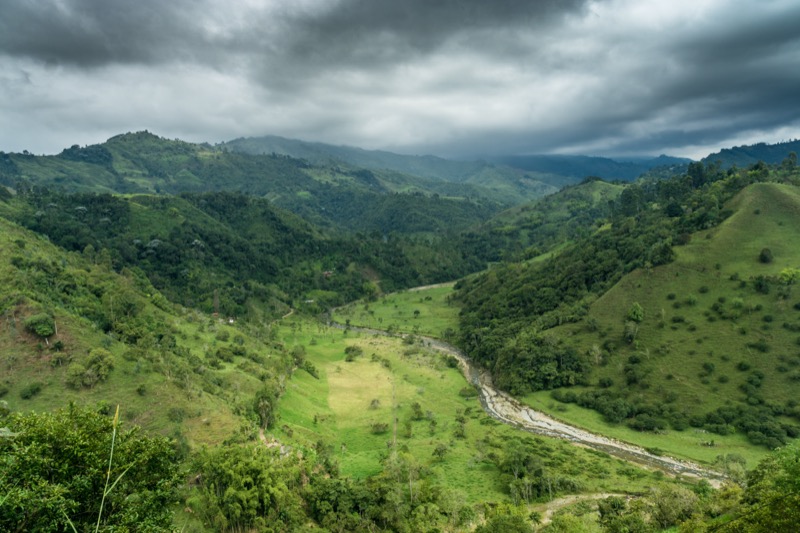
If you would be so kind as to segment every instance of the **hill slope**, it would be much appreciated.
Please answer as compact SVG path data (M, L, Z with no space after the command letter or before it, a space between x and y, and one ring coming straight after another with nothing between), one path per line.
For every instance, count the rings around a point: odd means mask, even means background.
M560 399L598 409L610 423L624 422L640 430L685 429L689 424L722 433L741 431L754 443L775 447L799 432L785 415L800 416L795 404L797 353L795 349L800 322L792 291L800 263L792 228L800 224L800 194L796 185L799 177L782 169L771 173L762 168L725 174L709 169L696 188L685 188L687 178L628 186L615 204L612 223L541 264L509 264L462 283L462 342L471 355L493 369L497 384L517 392L583 385ZM672 250L672 241L685 244Z
M43 238L0 217L0 341L4 369L0 394L13 411L46 410L72 402L98 406L120 405L122 419L175 438L185 446L195 443L219 443L236 433L243 422L258 415L251 406L257 393L277 398L281 388L276 378L291 369L291 358L282 347L269 341L266 331L221 322L207 315L170 304L137 270L124 269L119 275L110 269L105 255L91 256L65 252Z

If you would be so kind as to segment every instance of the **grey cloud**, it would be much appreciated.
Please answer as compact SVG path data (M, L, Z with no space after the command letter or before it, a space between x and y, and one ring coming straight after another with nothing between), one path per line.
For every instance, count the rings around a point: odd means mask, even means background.
M67 1L45 0L32 2L27 0L8 0L4 3L0 23L0 53L31 58L50 64L62 64L90 67L113 63L141 62L146 63L161 62L192 50L186 45L204 38L196 26L196 14L191 8L197 4L187 0L135 0L73 0Z
M457 35L476 33L486 29L504 32L512 28L532 28L540 27L558 17L581 8L586 0L557 1L499 0L488 2L481 0L413 0L401 1L345 0L332 9L292 20L297 32L286 52L291 56L303 60L325 58L355 61L361 66L370 61L380 62L433 51ZM491 46L494 38L471 43L474 47Z
M71 145L70 128L117 133L144 126L162 135L217 140L244 135L274 134L369 147L464 156L505 152L591 151L595 153L632 153L720 143L744 133L800 128L800 29L800 6L791 1L720 1L695 8L664 1L645 8L632 0L290 0L237 3L218 0L4 0L0 20L0 122L27 138L37 138L31 131L64 131L65 140L51 151ZM660 7L678 21L669 27L657 24ZM0 150L9 148L2 144L14 136L0 132Z

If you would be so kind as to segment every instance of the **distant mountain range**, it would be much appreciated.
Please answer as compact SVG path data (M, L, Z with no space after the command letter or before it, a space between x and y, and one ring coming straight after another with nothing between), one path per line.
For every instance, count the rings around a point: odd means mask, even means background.
M786 142L774 144L759 143L752 145L746 145L730 148L725 148L718 152L711 154L702 160L704 163L715 163L719 161L723 169L735 166L742 168L758 163L760 161L770 164L779 164L793 152L796 154L800 151L800 139Z
M561 155L518 155L498 156L488 160L468 161L451 160L429 155L404 155L383 151L302 141L275 136L239 138L219 146L229 150L257 155L279 154L304 159L315 164L340 163L375 170L389 170L431 179L437 179L452 182L488 186L497 181L513 182L521 178L538 181L556 187L577 183L590 175L609 180L631 181L656 167L670 167L689 164L690 159L664 156L649 158L617 160L603 157Z
M606 180L613 180L632 181L656 167L675 167L684 166L691 162L691 159L674 157L663 155L653 158L628 159L620 160L602 157L575 155L537 155L517 156L513 155L498 157L495 161L515 168L542 173L554 174L574 179L578 181L590 176L600 177Z

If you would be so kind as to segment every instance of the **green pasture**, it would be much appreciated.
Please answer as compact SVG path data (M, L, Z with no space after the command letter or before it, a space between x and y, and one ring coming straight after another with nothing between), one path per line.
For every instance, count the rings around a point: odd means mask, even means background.
M379 473L395 439L394 419L396 419L396 449L409 452L421 465L431 469L438 481L463 492L468 502L508 500L495 460L502 457L504 445L513 438L533 439L544 463L556 475L577 479L582 492L641 492L662 481L662 477L606 455L574 446L560 440L537 437L500 423L485 415L476 397L466 398L458 393L468 386L460 371L447 366L441 356L419 344L388 337L356 334L293 318L282 323L279 336L287 346L304 346L306 359L314 364L319 377L315 378L305 370L297 370L287 384L279 405L279 414L274 433L281 441L311 446L321 441L331 448L343 473L358 479ZM363 352L348 363L345 350L354 345ZM465 419L465 438L456 437L459 415ZM433 452L440 444L448 447L443 459L435 458ZM386 432L373 434L372 424L386 423ZM420 405L424 417L415 421L413 414L415 402Z
M386 295L373 302L357 302L334 310L333 318L337 323L370 328L392 331L425 335L445 339L457 329L459 307L451 299L454 284L450 283L422 289L414 289Z

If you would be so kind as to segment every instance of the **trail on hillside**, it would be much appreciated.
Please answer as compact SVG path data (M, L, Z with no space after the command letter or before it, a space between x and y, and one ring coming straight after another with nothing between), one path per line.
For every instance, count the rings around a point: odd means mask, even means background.
M661 455L656 455L638 446L590 432L563 422L535 410L523 404L508 394L494 387L490 373L474 364L467 356L456 347L437 339L423 336L416 336L424 341L428 347L455 357L466 379L479 390L480 403L487 413L497 420L525 431L535 434L564 439L576 444L597 450L619 458L645 466L658 469L673 475L687 476L706 480L714 486L719 487L726 478L721 474L692 462ZM352 331L381 335L396 336L382 330L349 326ZM331 322L330 326L346 329L343 325Z

